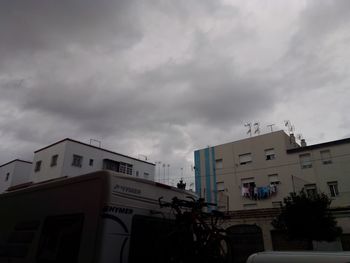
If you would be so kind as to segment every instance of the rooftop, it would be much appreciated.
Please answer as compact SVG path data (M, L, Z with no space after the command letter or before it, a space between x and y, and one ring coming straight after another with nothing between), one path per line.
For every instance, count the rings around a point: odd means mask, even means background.
M92 148L96 149L110 153L117 155L135 160L149 164L154 165L156 164L149 162L132 157L125 155L112 151L92 145L78 141L69 138L65 138L65 139L59 141L47 146L37 150L33 153L37 153L51 147L66 141L68 141L86 146Z
M316 149L322 148L339 145L346 144L350 143L350 138L344 138L346 139L342 139L328 142L317 144L312 145L308 146L300 147L287 150L287 153L296 153L313 150Z
M31 162L18 159L15 159L13 160L1 165L0 166L1 167L8 165L14 162L21 162L31 164L33 163Z

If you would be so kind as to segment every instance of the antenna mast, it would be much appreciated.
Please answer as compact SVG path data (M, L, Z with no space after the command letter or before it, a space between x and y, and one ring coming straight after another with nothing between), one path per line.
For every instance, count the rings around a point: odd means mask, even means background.
M271 132L273 132L273 126L276 124L271 124L266 126L269 127Z
M252 134L252 130L251 127L252 129L252 124L251 123L247 123L243 125L246 127L248 127L247 135L248 134L249 134L251 138Z

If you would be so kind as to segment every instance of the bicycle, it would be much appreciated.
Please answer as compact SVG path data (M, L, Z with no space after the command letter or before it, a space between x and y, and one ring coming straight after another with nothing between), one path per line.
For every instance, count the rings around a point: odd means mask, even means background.
M160 196L159 201L160 207L169 207L174 211L175 219L174 228L166 237L162 253L162 262L181 263L194 262L209 263L227 263L232 261L232 255L231 244L225 230L218 227L218 220L224 218L223 213L217 211L203 212L203 208L215 205L211 203L207 203L201 198L196 200L191 197L187 197L191 200L182 200L174 197L171 202L163 202Z

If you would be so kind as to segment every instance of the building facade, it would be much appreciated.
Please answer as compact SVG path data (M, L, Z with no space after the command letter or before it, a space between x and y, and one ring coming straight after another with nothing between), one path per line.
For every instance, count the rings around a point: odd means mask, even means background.
M34 152L34 158L31 176L34 183L66 176L71 177L100 170L110 170L132 176L153 180L155 175L155 164L134 158L88 144L77 141L68 138L48 146Z
M32 163L27 161L16 159L14 160L9 162L2 165L0 165L0 193L13 186L18 185L29 182L31 173Z
M292 192L306 191L310 195L319 192L326 193L332 200L331 206L338 223L343 228L343 235L339 241L331 245L327 244L327 248L348 250L350 245L350 138L307 146L303 140L298 145L293 134L287 135L283 130L269 133L194 151L196 192L208 202L216 203L219 210L228 212L231 216L231 221L226 221L226 227L241 236L235 245L239 247L243 242L244 236L247 232L259 229L247 243L247 247L255 240L259 240L256 235L260 235L261 244L256 246L265 249L281 249L288 250L295 248L301 244L292 244L284 239L272 228L271 221L279 212L284 198ZM300 249L306 249L307 245L300 245ZM250 253L258 251L255 247ZM321 244L313 245L314 249Z
M297 192L303 189L311 194L317 190L326 193L333 199L332 206L350 206L350 149L350 139L340 140L308 146L303 141L304 147L297 144L293 135L288 135L283 131L274 132L195 151L195 168L196 190L198 194L209 202L217 203L220 210L227 211L246 209L260 209L280 207L284 198L291 192Z
M121 154L105 149L67 138L40 149L34 152L33 162L30 162L16 159L0 166L0 193L22 184L35 183L63 177L72 177L93 172L100 170L109 170L132 176L146 179L154 181L155 177L155 164Z

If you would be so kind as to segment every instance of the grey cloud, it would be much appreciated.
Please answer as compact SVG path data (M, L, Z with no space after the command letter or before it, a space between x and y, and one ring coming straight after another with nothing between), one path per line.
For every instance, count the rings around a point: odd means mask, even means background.
M129 47L143 36L138 21L140 10L136 9L134 1L114 1L110 0L96 1L89 0L59 1L50 0L46 1L30 1L10 0L1 2L0 15L0 34L1 38L0 53L3 63L5 57L7 64L9 60L30 58L36 55L37 52L60 50L64 50L68 48L80 47L87 48L92 52L104 52Z
M328 65L333 63L332 48L321 44L345 28L349 21L345 14L348 2L311 2L293 24L286 25L285 32L296 30L286 44L273 38L257 50L264 50L268 45L268 52L273 53L275 45L286 45L281 48L285 53L274 55L282 58L273 65L266 65L255 50L260 44L260 38L265 32L258 31L265 26L255 27L254 12L239 5L225 5L220 1L154 1L150 2L130 1L65 1L2 1L0 12L0 112L0 131L3 143L0 147L0 161L22 152L26 153L65 137L86 141L90 138L101 139L104 147L127 154L147 154L154 160L170 164L176 174L180 174L180 168L191 163L194 149L245 137L244 121L268 120L273 116L276 106L288 101L287 107L298 104L298 96L306 88L328 89L325 84L344 84L344 76ZM318 42L322 48L323 54L313 48ZM301 111L291 107L286 110ZM310 110L316 106L310 102ZM11 143L17 148L11 150Z
M295 32L290 40L288 50L277 66L278 70L282 73L281 85L287 81L289 89L288 95L307 89L321 89L325 86L343 82L348 76L336 68L335 65L341 54L337 54L338 44L348 45L350 42L350 35L347 29L350 25L350 19L348 15L348 11L350 7L350 1L310 1L299 17ZM338 41L333 40L338 39Z

